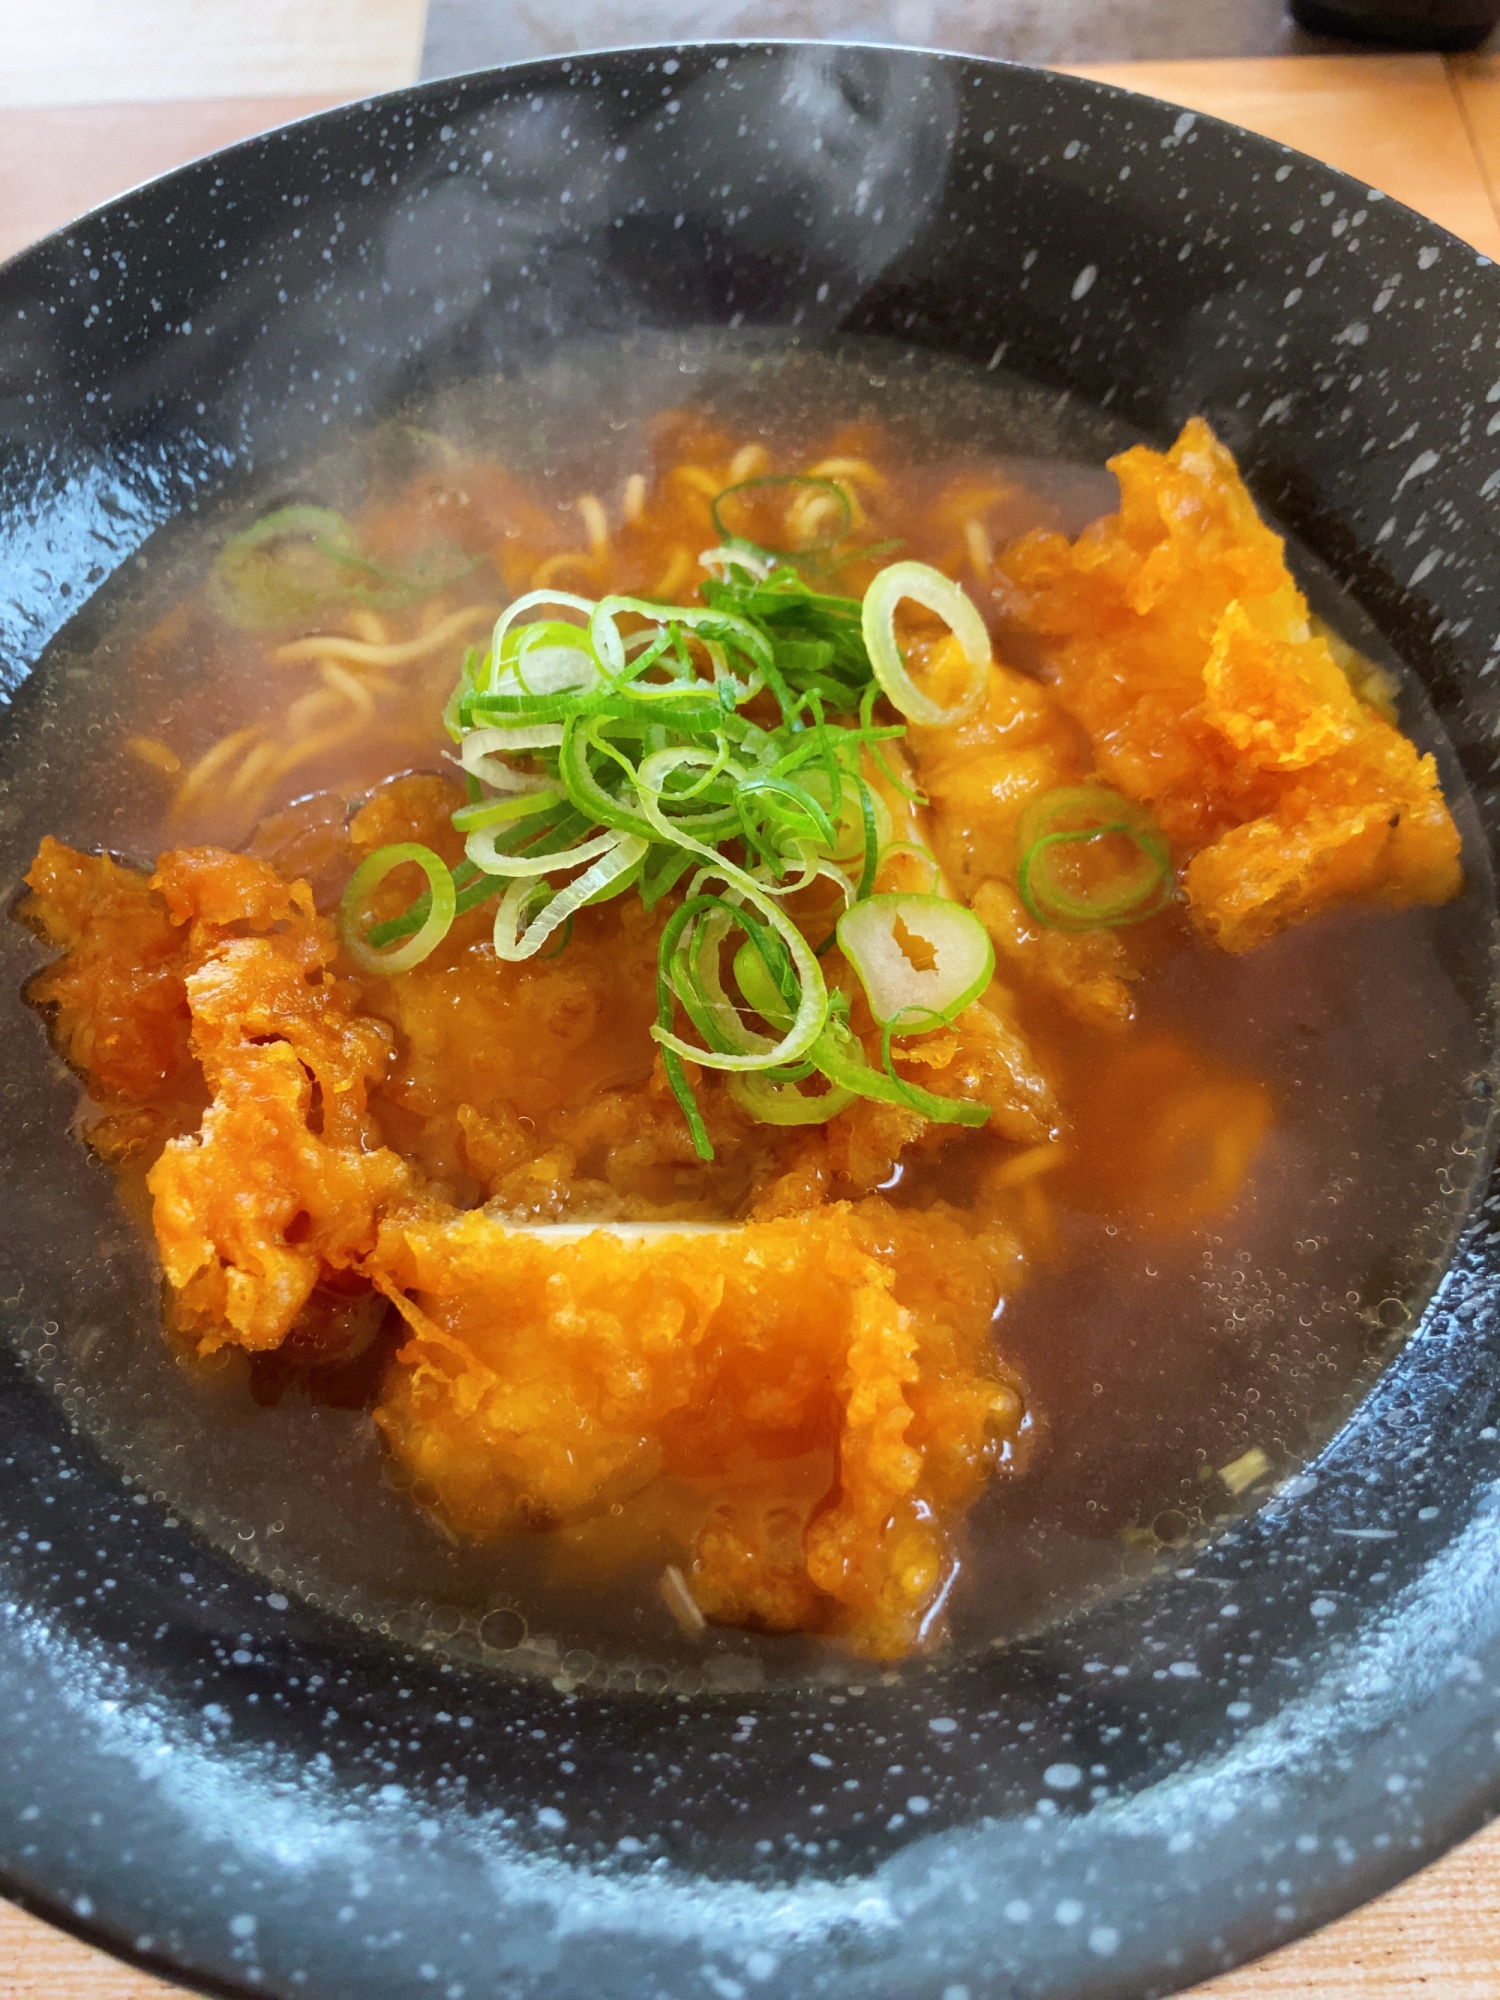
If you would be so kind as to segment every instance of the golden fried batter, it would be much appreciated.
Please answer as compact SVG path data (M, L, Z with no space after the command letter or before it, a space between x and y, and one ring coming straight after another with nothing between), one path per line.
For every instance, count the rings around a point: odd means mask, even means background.
M556 1526L633 1495L659 1474L696 1483L702 1497L688 1583L705 1613L728 1622L840 1632L857 1650L888 1658L910 1650L952 1561L949 1527L995 1465L1017 1465L1025 1426L1021 1393L993 1356L989 1318L1019 1259L1014 1241L998 1228L977 1236L942 1214L912 1217L876 1201L733 1229L631 1242L600 1232L566 1246L507 1228L481 1210L443 1221L387 1221L369 1269L393 1294L415 1330L375 1415L389 1444L455 1529L482 1536L510 1526ZM796 1466L793 1482L767 1480L782 1461Z
M780 1131L747 1120L714 1077L698 1079L722 1157L708 1197L679 1110L650 1059L641 994L655 961L655 921L618 904L592 912L560 965L504 965L470 919L428 963L397 981L339 971L334 926L315 912L309 891L254 858L211 849L174 850L148 879L49 844L34 873L39 926L73 948L36 996L68 995L71 1047L102 1017L133 1027L137 1102L165 1075L149 1031L200 1076L209 1101L197 1130L169 1138L147 1176L177 1330L203 1353L230 1342L253 1352L326 1340L331 1296L342 1326L363 1287L391 1296L415 1330L389 1370L376 1420L416 1489L461 1533L581 1521L665 1475L691 1488L677 1549L703 1611L732 1623L836 1632L861 1651L894 1658L933 1632L958 1520L993 1467L1017 1468L1030 1427L1021 1387L993 1354L991 1314L1021 1271L1021 1245L994 1208L987 1223L829 1198L875 1187L902 1156L936 1152L955 1132L871 1102L812 1132ZM977 1005L910 1057L910 1072L994 1105L998 1129L1021 1141L1047 1135L1059 1114L1050 1086L1016 1027ZM351 823L353 849L415 833L441 843L455 794L442 780L406 779L382 791ZM751 1207L759 1219L729 1232L631 1241L600 1232L564 1245L514 1224L698 1212L709 1206ZM128 970L146 946L154 952L153 1006L133 1018ZM463 1212L453 1197L464 1180L488 1205Z
M1196 418L1165 455L1139 446L1110 461L1121 485L1122 508L1070 543L1057 534L1031 534L999 562L1003 607L1040 645L1048 676L1063 706L1087 731L1098 771L1124 794L1148 804L1186 864L1185 885L1193 920L1222 948L1243 952L1293 923L1350 900L1400 905L1447 900L1461 888L1458 834L1439 789L1435 765L1352 690L1287 569L1281 541L1259 518L1229 453Z
M252 1350L277 1347L288 1334L322 1275L347 1269L373 1246L376 1212L411 1184L406 1162L383 1146L366 1109L369 1085L387 1069L392 1038L382 1023L360 1013L357 987L329 972L337 948L331 924L315 915L306 885L287 885L261 862L208 850L186 850L163 856L153 883L176 924L188 927L185 994L192 1020L192 1044L213 1097L197 1134L171 1140L149 1174L157 1239L182 1325L206 1351L228 1340Z
M49 837L43 840L26 880L31 892L17 913L64 954L29 984L28 999L51 1012L53 1037L64 1058L87 1079L90 1095L101 1116L89 1122L89 1141L107 1158L122 1160L154 1155L171 1131L190 1128L203 1104L202 1078L192 1058L184 983L186 940L145 876L103 855L80 854Z

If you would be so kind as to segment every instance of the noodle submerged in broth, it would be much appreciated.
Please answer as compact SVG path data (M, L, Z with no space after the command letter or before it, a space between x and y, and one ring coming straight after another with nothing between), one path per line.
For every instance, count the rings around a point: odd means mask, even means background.
M138 673L213 663L218 715L125 730L124 753L162 799L154 870L43 839L18 913L59 954L28 989L89 1094L85 1136L150 1222L167 1281L169 1337L189 1371L268 1405L369 1408L399 1502L470 1550L533 1551L520 1595L480 1566L460 1586L483 1644L614 1583L637 1646L718 1626L835 1638L855 1654L891 1661L973 1630L992 1591L1040 1616L1113 1572L1078 1550L1170 1546L1292 1464L1380 1346L1307 1309L1358 1268L1407 1314L1428 1268L1404 1204L1424 1145L1366 1104L1338 1113L1352 1175L1309 1275L1311 1229L1278 1205L1267 1163L1327 1177L1312 1100L1368 1061L1382 938L1460 896L1459 835L1433 763L1396 726L1392 681L1318 623L1223 447L1195 420L1170 449L1117 455L1120 505L1084 529L1014 462L910 454L871 416L816 432L729 421L709 397L636 428L637 463L558 505L522 466L407 426L355 505L296 499L220 541L207 576L140 639ZM1479 1029L1448 1024L1454 1058L1474 1063ZM1393 1075L1386 1102L1404 1119L1421 1088Z

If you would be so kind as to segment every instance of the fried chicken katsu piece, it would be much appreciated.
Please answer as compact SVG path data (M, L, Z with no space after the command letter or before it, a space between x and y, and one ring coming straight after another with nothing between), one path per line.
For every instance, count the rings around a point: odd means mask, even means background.
M281 1345L321 1279L350 1270L373 1247L377 1215L414 1185L407 1163L385 1146L368 1110L369 1089L389 1067L393 1041L385 1024L361 1012L358 987L330 970L338 948L332 925L317 915L305 883L287 884L263 863L215 850L180 850L163 856L152 884L189 938L185 991L192 1021L192 1044L212 1096L198 1133L170 1141L149 1175L157 1240L182 1328L206 1351L230 1341L254 1351Z
M1167 454L1136 446L1110 462L1121 486L1121 509L1070 542L1052 532L1027 535L1000 558L998 595L1004 611L1038 644L1051 687L1089 737L1098 771L1125 796L1148 804L1182 862L1190 912L1199 929L1228 951L1245 951L1292 924L1348 901L1400 906L1447 901L1461 890L1458 833L1441 795L1435 765L1350 685L1287 568L1282 541L1261 521L1231 456L1201 420L1192 418Z
M191 1128L203 1104L203 1082L190 1048L190 1019L184 984L188 941L146 876L104 855L82 854L50 837L44 839L26 879L30 892L16 914L63 954L30 982L26 997L51 1016L51 1034L61 1056L85 1078L98 1116L87 1122L89 1141L104 1157L117 1161L151 1159L173 1132Z
M368 1113L368 1089L389 1067L392 1037L386 1025L362 1012L358 987L330 970L338 948L332 925L317 915L304 883L288 884L264 863L213 848L171 851L151 877L47 840L27 880L33 892L23 914L66 954L31 984L32 1000L56 1008L53 1032L106 1114L88 1137L109 1158L155 1158L147 1178L157 1244L172 1291L176 1328L203 1352L231 1342L253 1350L280 1346L320 1282L348 1269L375 1243L375 1213L414 1185L406 1162L386 1148Z
M388 1220L370 1267L413 1327L375 1415L391 1449L453 1527L466 1535L564 1524L637 1493L656 1476L697 1483L700 1526L682 1556L690 1590L707 1616L732 1624L837 1632L865 1654L895 1658L920 1641L953 1564L952 1531L992 1470L1017 1468L1029 1442L1022 1393L993 1351L990 1314L1020 1265L1016 1242L997 1224L978 1236L944 1214L906 1215L875 1201L723 1230L631 1240L602 1231L565 1244L512 1229L480 1210L446 1220Z

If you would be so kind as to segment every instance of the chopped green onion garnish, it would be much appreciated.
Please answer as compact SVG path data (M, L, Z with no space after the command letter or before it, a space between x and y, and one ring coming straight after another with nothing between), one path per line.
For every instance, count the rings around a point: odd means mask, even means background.
M1108 928L1144 921L1162 909L1173 895L1174 877L1167 841L1147 809L1102 785L1058 787L1030 803L1017 821L1017 889L1026 908L1040 922L1072 930Z
M662 928L658 960L658 1019L651 1031L701 1157L713 1157L686 1065L726 1072L740 1108L771 1124L823 1123L860 1095L949 1122L984 1123L985 1107L935 1096L900 1078L889 1059L890 1034L914 1034L951 1019L988 984L993 964L988 934L963 907L936 896L872 896L879 863L891 849L892 817L868 775L884 744L905 730L873 718L883 680L866 644L869 604L814 592L791 568L737 563L728 547L725 578L705 583L701 608L536 590L515 600L499 618L488 655L470 655L445 713L470 794L453 819L465 839L465 859L450 871L424 847L387 847L360 866L343 904L343 935L360 966L384 973L409 969L434 949L455 916L497 897L492 941L498 957L515 963L560 948L579 909L635 889L649 909L685 880L686 895ZM884 1062L877 1069L847 1026L847 999L830 986L785 901L821 879L832 883L844 906L836 935L887 1032ZM982 690L990 654L982 623L964 595L936 570L905 563L886 616L904 595L938 610L958 633ZM365 931L370 892L402 860L420 863L429 885L404 911Z
M894 1105L933 1120L975 1127L985 1124L990 1114L987 1107L967 1100L949 1099L927 1091L897 1076L890 1062L887 1036L885 1068L877 1071L868 1064L863 1049L844 1022L830 1021L812 1054L821 1073L835 1086L849 1089L851 1093Z
M228 541L214 560L208 583L208 598L225 621L245 631L273 633L315 612L347 592L349 579L338 558L359 553L354 531L343 515L321 507L298 505L274 510Z
M785 558L819 553L835 547L849 531L853 516L850 500L844 488L831 479L808 474L778 474L747 479L722 490L711 504L710 513L716 531L728 542L749 541L752 547L770 556ZM832 530L793 548L780 548L744 533L744 528L724 518L724 504L749 495L796 487L829 496L838 508L838 518Z
M799 1126L826 1123L854 1101L855 1092L835 1085L813 1094L805 1094L793 1083L772 1081L763 1074L751 1074L730 1078L729 1092L741 1109L758 1122L783 1126Z
M497 956L515 963L537 955L542 945L585 904L604 898L600 894L641 862L647 845L629 835L610 835L601 843L587 843L598 858L565 888L552 893L535 875L515 879L505 894L495 920L493 943ZM564 865L577 865L564 857ZM530 915L541 904L537 915Z
M406 574L392 571L364 556L348 519L334 510L304 504L273 510L227 542L216 557L208 581L208 598L223 619L242 630L271 634L292 627L331 605L361 605L373 609L394 609L413 604L451 587L477 564L454 550L437 550Z
M837 937L845 958L860 976L876 1023L897 1033L922 1032L946 1024L982 994L994 975L993 945L982 923L964 906L940 896L907 893L870 896L853 904L838 921Z
M910 720L927 727L951 726L965 720L984 702L992 653L987 630L976 608L958 585L926 564L908 561L891 565L876 575L863 599L862 631L875 677L894 706ZM894 625L895 609L905 599L919 604L946 623L958 641L970 670L970 679L959 699L945 708L919 689L911 678L901 652Z
M355 870L341 900L340 915L343 939L350 954L364 971L387 976L406 971L430 955L452 926L457 896L452 872L432 850L418 843L401 843L384 846L366 857ZM407 944L389 952L372 950L361 934L372 893L392 871L405 863L417 865L427 875L431 906L426 920Z

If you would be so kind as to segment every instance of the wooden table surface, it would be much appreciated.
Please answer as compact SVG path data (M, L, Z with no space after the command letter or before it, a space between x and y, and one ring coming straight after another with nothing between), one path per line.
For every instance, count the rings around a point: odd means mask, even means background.
M232 28L252 17L251 0L149 0L154 15L211 11L217 37L200 57L171 71L178 87L203 93L159 103L159 64L107 39L115 10L98 0L53 0L45 10L0 0L0 38L21 22L94 13L108 58L60 85L40 28L18 29L24 62L0 39L0 259L99 201L194 155L347 96L401 81L414 71L422 0L358 0L359 17L372 32L350 49L350 0L302 0L297 31L281 60L267 59L262 35L252 75ZM1500 262L1500 57L1301 56L1094 66L1081 71L1221 116L1313 153L1430 216ZM1500 1822L1387 1896L1307 1939L1196 1990L1206 2000L1500 2000L1500 1827ZM167 2000L175 1989L120 1964L0 1902L0 2000ZM332 23L325 48L307 56L305 43L321 17Z

